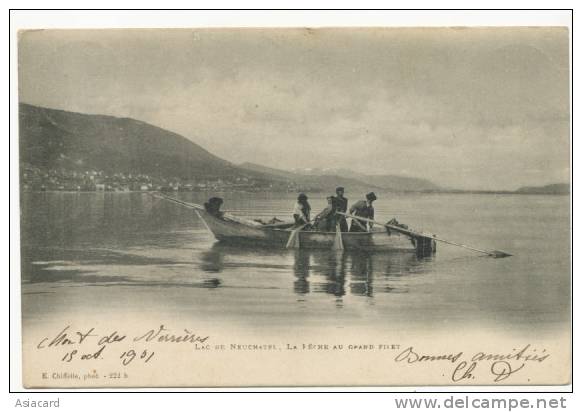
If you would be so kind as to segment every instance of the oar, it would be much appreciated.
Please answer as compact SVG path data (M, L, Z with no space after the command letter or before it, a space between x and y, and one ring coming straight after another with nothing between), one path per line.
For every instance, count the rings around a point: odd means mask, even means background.
M470 246L439 238L438 239L435 235L412 231L412 230L402 228L398 226L388 224L384 224L374 220L356 216L340 212L336 212L336 213L358 220L378 224L394 230L406 233L410 235L421 237L429 238L437 241L456 246L482 253L495 258L501 258L511 256L513 255L502 251L496 250L489 251L480 249Z
M336 235L334 239L333 249L336 250L344 250L344 248L341 230L339 221L336 224Z
M298 248L300 247L299 234L300 231L305 227L311 223L309 222L300 226L292 231L290 235L287 243L286 246L287 249Z

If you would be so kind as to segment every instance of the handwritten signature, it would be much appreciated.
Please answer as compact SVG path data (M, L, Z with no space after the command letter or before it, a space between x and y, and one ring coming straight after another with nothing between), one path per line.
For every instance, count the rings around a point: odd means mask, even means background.
M542 363L551 355L544 349L540 350L533 348L531 344L528 344L523 347L518 349L513 349L508 353L494 353L478 352L469 357L465 355L462 351L453 353L435 354L422 354L417 351L411 346L405 349L397 355L394 359L396 363L415 364L424 363L443 362L454 366L451 376L453 382L469 381L475 379L478 368L481 369L480 365L489 365L488 369L493 378L493 382L501 382L520 371L529 363Z

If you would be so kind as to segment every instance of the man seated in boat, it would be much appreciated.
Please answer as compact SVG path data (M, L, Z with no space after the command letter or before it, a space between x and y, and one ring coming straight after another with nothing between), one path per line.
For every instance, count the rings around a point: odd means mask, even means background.
M335 230L336 218L335 210L333 202L334 197L330 195L327 199L328 205L314 218L314 226L316 230L325 232Z
M369 219L374 219L374 209L372 204L377 198L374 192L369 192L371 193L366 194L366 200L361 200L357 202L350 208L349 213L351 215L357 216ZM364 232L371 231L373 224L372 222L367 222L352 218L350 229L350 232Z
M300 193L297 199L297 203L296 203L294 208L293 215L295 222L296 227L308 224L310 223L310 214L311 208L309 203L308 198L304 193Z
M222 199L218 197L213 197L208 200L208 201L204 203L205 210L210 214L216 217L221 218L223 217L223 212L220 211L220 208L223 203L223 199Z
M342 212L343 213L347 213L348 203L348 199L344 197L344 187L336 187L336 195L333 199L333 203L334 211ZM348 232L348 227L347 222L345 216L340 215L336 215L336 219L340 226L341 232Z

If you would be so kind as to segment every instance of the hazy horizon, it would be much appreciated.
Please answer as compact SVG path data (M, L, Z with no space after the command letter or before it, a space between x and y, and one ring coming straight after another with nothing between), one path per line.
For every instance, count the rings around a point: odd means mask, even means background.
M350 169L363 174L380 174L424 178L440 186L460 189L513 190L520 187L570 182L570 147L568 31L564 28L438 28L429 29L344 29L84 30L21 31L19 42L19 96L22 103L76 112L134 118L182 135L215 155L236 164L248 162L279 169Z

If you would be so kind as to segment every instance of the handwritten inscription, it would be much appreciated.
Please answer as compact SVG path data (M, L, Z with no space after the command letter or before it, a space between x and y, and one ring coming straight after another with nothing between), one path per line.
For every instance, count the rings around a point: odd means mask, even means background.
M453 366L451 380L454 382L470 381L474 379L479 370L484 369L481 365L486 364L488 373L492 376L493 382L502 382L525 368L527 364L544 362L550 355L545 349L540 350L533 348L531 344L528 344L523 347L518 349L514 348L508 353L492 353L478 352L469 357L462 352L431 354L421 353L411 346L403 350L394 358L395 362L407 364L432 363L440 363Z
M174 334L162 325L160 325L159 328L150 330L144 334L133 339L134 342L144 341L149 342L154 341L168 343L190 343L194 344L199 343L204 343L208 340L209 336L202 337L184 328L184 333Z
M204 345L208 340L210 336L201 336L187 329L175 332L162 325L131 337L117 331L108 332L100 334L93 327L81 330L73 330L69 324L54 335L43 337L35 347L39 350L51 350L66 349L60 360L66 363L79 360L83 361L103 359L108 347L114 347L121 342L132 342L137 346L132 348L121 351L118 356L122 364L126 366L137 360L147 363L154 357L155 353L150 346L154 344L193 344L195 349L202 349L197 345Z
M431 365L431 368L444 368L443 376L456 383L471 383L478 377L488 377L492 383L511 383L511 378L518 374L524 374L529 365L540 364L547 360L550 356L546 349L534 347L530 344L504 352L478 352L454 351L442 353L433 353L421 351L412 346L405 347L397 343L359 342L342 343L322 342L283 343L269 342L210 343L210 337L187 328L171 328L163 324L130 334L124 333L117 330L102 330L92 327L78 329L68 325L51 334L41 337L36 344L36 350L54 353L58 359L69 367L76 363L98 361L104 358L118 360L121 367L128 367L134 364L144 365L156 360L156 353L165 347L170 348L182 347L195 352L220 351L253 352L342 352L346 353L363 352L373 352L384 353L389 350L397 355L389 355L388 359L393 359L395 363L412 367L416 365ZM123 374L119 372L108 372L104 374L95 372L79 374L69 371L51 373L43 372L43 379L60 379L89 380L102 378L113 379L126 379L127 375L123 369Z

